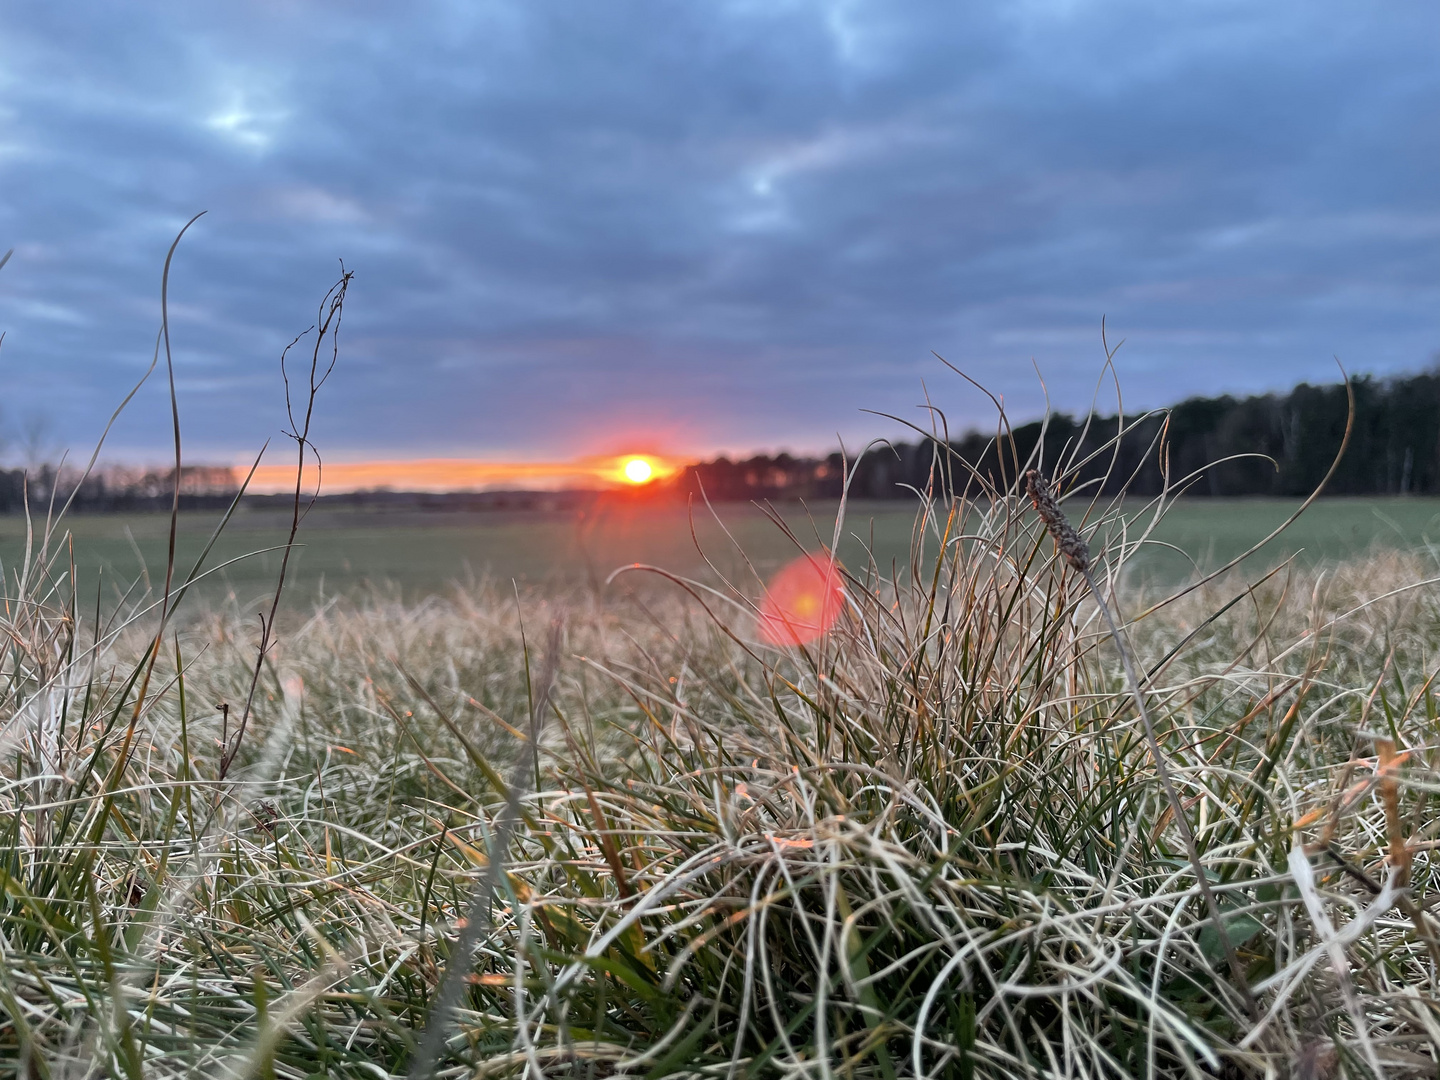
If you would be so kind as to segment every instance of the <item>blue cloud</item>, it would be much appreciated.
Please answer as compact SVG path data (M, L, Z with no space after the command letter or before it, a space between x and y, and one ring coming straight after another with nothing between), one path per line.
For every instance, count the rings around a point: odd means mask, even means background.
M357 272L339 371L322 406L321 439L333 456L581 453L649 432L681 452L752 446L815 448L886 429L859 409L910 411L924 381L960 424L985 412L928 354L942 352L1026 413L1041 408L1033 357L1059 406L1083 409L1100 366L1099 318L1128 341L1119 358L1130 401L1154 406L1191 393L1253 390L1330 377L1337 352L1354 370L1393 371L1424 366L1440 343L1439 71L1431 56L1440 15L1429 3L1234 2L959 5L913 0L801 0L700 4L639 0L580 6L539 2L347 4L274 0L225 12L194 5L75 2L0 12L0 246L18 248L0 280L7 413L46 412L73 443L93 433L152 355L163 251L193 210L210 210L177 256L172 311L187 438L196 455L232 455L275 433L282 419L277 357L345 260ZM157 456L165 446L162 388L154 386L115 435L122 453Z

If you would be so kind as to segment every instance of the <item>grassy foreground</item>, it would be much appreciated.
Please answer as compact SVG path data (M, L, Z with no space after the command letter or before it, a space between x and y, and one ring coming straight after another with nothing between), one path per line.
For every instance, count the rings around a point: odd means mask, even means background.
M334 601L285 627L265 660L242 736L259 628L235 612L177 614L159 633L154 597L97 619L70 590L66 547L54 541L12 571L6 606L0 802L0 1061L15 1076L407 1076L479 884L495 884L469 934L479 941L435 1076L720 1077L1435 1075L1440 1033L1440 928L1432 914L1437 670L1440 660L1440 569L1401 552L1206 584L1164 604L1113 585L1131 551L1103 518L1090 520L1102 587L1126 624L1167 764L1223 920L1212 920L1123 677L1117 651L1086 591L1019 496L989 503L923 506L904 574L848 561L847 612L815 646L778 651L756 641L753 578L719 590L681 585L516 593L481 586L410 604L380 598Z

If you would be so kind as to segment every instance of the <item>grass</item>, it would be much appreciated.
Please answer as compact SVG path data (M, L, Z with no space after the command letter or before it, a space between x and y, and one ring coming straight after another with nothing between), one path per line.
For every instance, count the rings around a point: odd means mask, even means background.
M16 1075L405 1076L509 799L522 808L439 1074L998 1076L1260 1075L1311 1060L1349 1075L1433 1068L1437 1013L1429 851L1440 596L1424 554L1379 552L1322 571L1291 566L1260 582L1218 581L1139 618L1151 596L1117 593L1184 810L1263 1019L1258 1025L1238 995L1134 714L1116 653L1085 593L1019 497L998 502L921 505L909 575L852 562L845 621L817 646L780 652L755 644L743 580L733 594L472 586L411 603L381 595L329 602L290 628L264 662L258 705L234 771L218 778L228 710L244 698L254 663L255 627L223 607L175 624L140 695L155 617L135 605L99 624L66 585L64 564L35 555L7 610L3 896L0 1053ZM533 702L545 688L550 626L561 628L534 769L514 786ZM1341 932L1344 982L1318 947L1330 932L1310 904ZM1374 890L1404 886L1405 906L1373 910ZM1114 581L1129 553L1110 547L1098 567ZM1299 849L1313 879L1303 883L1290 863Z

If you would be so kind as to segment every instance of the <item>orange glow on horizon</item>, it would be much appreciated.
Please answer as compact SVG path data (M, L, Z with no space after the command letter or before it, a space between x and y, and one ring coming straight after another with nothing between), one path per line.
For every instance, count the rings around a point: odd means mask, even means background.
M445 492L505 489L552 490L579 488L633 487L652 481L669 479L681 471L684 463L652 454L628 454L555 462L502 462L454 458L324 463L321 484L322 494L374 490ZM258 467L248 490L257 493L281 493L294 488L295 465L279 457ZM313 491L315 480L313 464L307 464L306 487ZM643 466L648 472L638 480L630 470ZM245 468L238 470L243 479Z

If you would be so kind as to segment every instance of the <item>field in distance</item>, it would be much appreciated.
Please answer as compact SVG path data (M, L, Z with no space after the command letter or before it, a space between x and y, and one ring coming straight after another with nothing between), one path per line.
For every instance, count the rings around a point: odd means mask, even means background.
M741 550L762 577L799 553L795 544L758 506L732 504L717 507L718 520L703 506L690 515L682 506L599 506L582 514L517 511L381 511L322 506L313 509L303 524L292 565L294 596L344 593L383 583L412 599L445 590L452 582L484 577L533 583L601 583L620 566L642 562L687 576L705 576L708 570L695 542L721 570L744 584L748 573ZM1412 549L1440 540L1440 500L1417 498L1345 498L1320 501L1254 561L1257 570L1296 552L1305 564L1351 556L1376 545ZM1174 505L1152 536L1158 543L1138 564L1144 575L1170 579L1185 576L1191 564L1217 566L1255 543L1296 509L1294 500L1186 500ZM73 534L76 569L85 595L93 595L98 583L108 597L147 576L157 591L163 582L168 526L166 514L74 515L65 526ZM288 513L244 508L234 518L206 564L214 570L201 591L213 599L232 593L246 605L273 585L288 525ZM885 569L907 556L914 522L914 506L898 502L852 503L839 555L851 566L863 562L867 546ZM836 506L832 503L805 508L789 503L778 509L808 550L831 540ZM177 564L183 573L192 565L218 519L218 511L181 514ZM10 580L25 545L25 519L0 516L0 559Z

